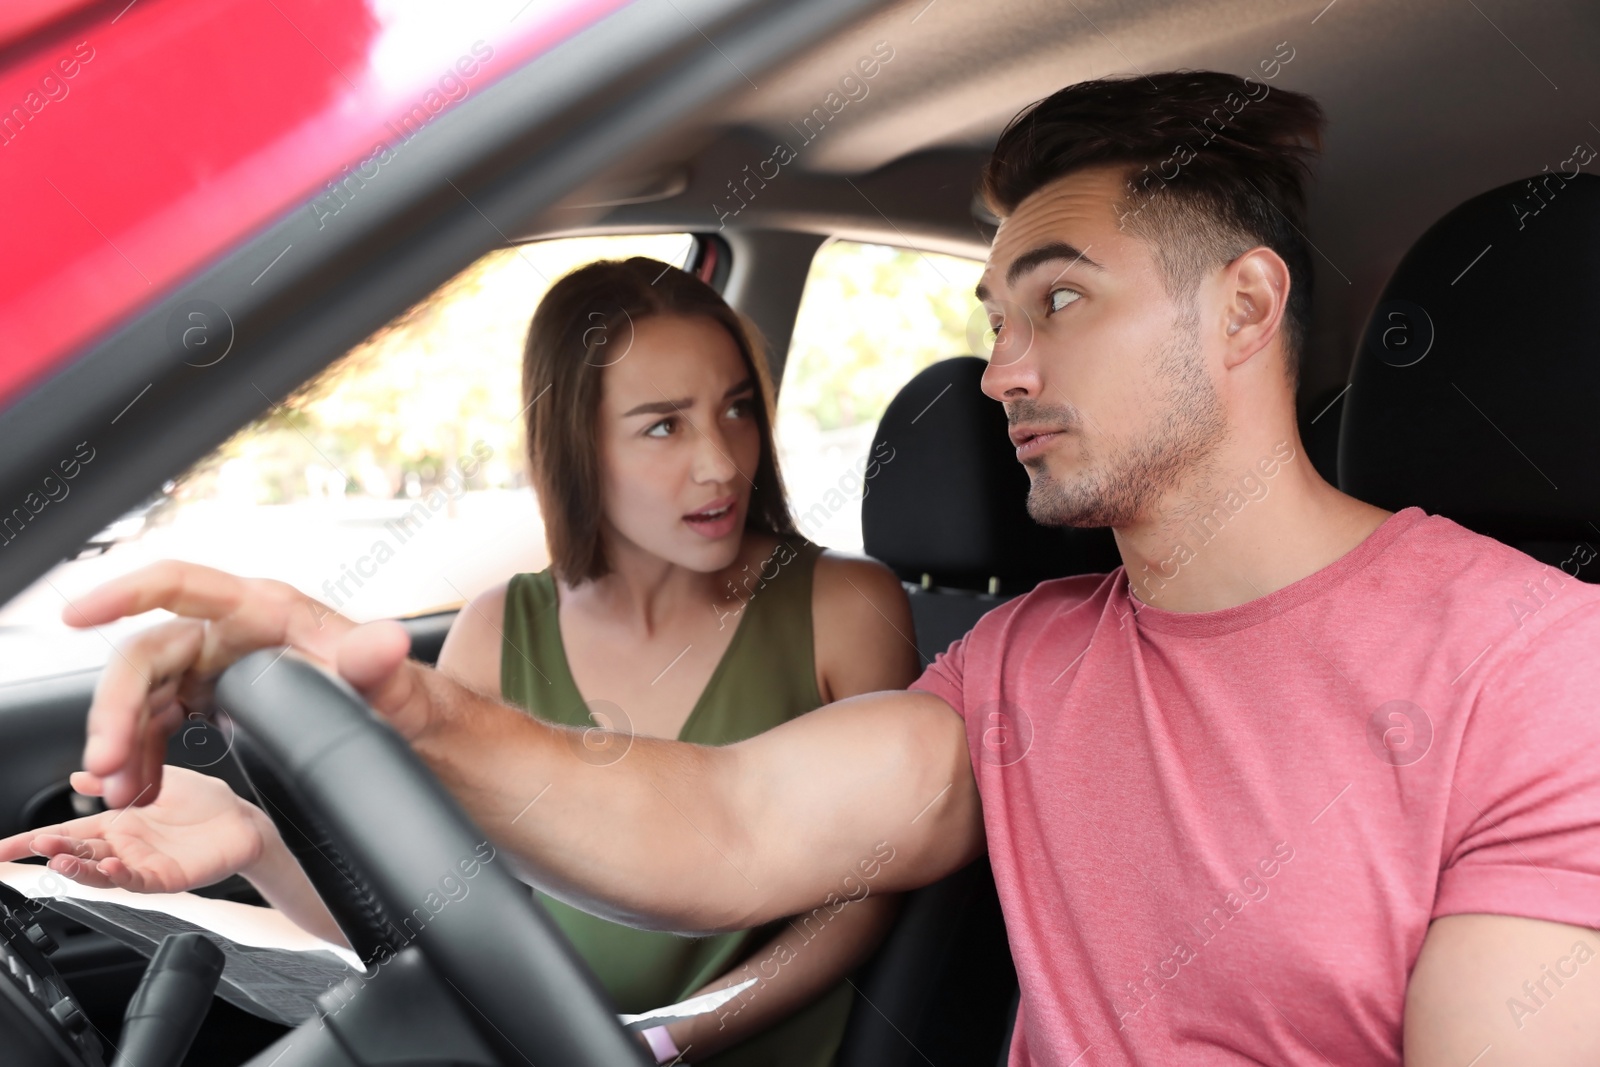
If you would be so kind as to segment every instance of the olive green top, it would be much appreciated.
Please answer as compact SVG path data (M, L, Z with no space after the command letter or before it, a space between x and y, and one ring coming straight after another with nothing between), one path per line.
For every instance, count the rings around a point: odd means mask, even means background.
M710 745L728 744L754 736L821 705L816 679L811 608L813 571L821 548L798 539L781 542L761 567L747 568L732 590L743 602L724 614L724 624L736 627L729 644L677 737L681 741ZM621 1012L635 1014L680 1001L751 956L757 974L772 978L782 963L763 947L785 927L786 919L758 929L698 938L632 928L590 915L535 890L538 899L609 992ZM547 571L515 575L508 584L500 685L504 699L547 720L565 725L617 727L618 709L604 700L586 704L570 673L558 622L558 601L554 577ZM731 1067L827 1067L833 1062L851 1006L851 986L843 980L816 1001L761 1033L704 1061L686 1049L686 1062ZM608 763L624 755L625 748L591 747L580 754L593 762Z

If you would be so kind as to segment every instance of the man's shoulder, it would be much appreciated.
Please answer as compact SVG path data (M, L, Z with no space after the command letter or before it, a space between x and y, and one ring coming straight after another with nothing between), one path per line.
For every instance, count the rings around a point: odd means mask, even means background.
M1006 601L985 614L972 632L982 639L1002 639L1006 632L1020 626L1032 628L1077 611L1103 604L1114 588L1123 568L1119 568L1109 573L1081 574L1043 581L1027 592Z
M1548 556L1557 562L1544 562L1512 546L1470 530L1441 515L1429 515L1414 524L1394 544L1383 565L1369 577L1370 590L1393 611L1430 623L1417 632L1429 631L1433 641L1456 636L1473 638L1496 653L1492 658L1513 654L1534 644L1556 639L1584 617L1600 617L1600 588L1575 576L1596 555L1596 548L1580 540Z
M1008 665L1042 644L1060 644L1063 624L1072 629L1074 614L1082 618L1082 627L1092 630L1123 571L1120 567L1108 574L1085 574L1043 581L1027 592L1002 602L982 616L975 625L946 651L939 654L912 688L926 689L940 696L964 714L964 695L972 685L991 686Z
M1523 551L1487 535L1478 533L1442 515L1424 513L1397 538L1395 546L1414 559L1420 556L1429 559L1431 571L1442 572L1455 584L1469 584L1473 581L1525 575L1529 568L1553 570L1572 578L1600 552L1588 542L1576 540L1570 545L1552 546L1563 559L1553 563L1544 563Z

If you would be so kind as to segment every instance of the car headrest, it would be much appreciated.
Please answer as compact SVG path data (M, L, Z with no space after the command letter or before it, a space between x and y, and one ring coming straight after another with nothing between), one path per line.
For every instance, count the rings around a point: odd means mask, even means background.
M1428 229L1403 259L1380 297L1355 359L1341 422L1338 469L1341 489L1390 510L1413 504L1534 553L1529 542L1600 542L1600 456L1600 177L1549 172L1481 194L1450 212Z
M1086 573L1108 572L1121 563L1109 531L1041 527L1026 514L1030 480L1010 444L1004 406L985 396L979 386L986 362L972 355L942 360L922 370L901 389L882 416L871 451L875 467L868 479L861 510L864 551L895 570L903 579L928 585L1006 593L1022 592L1043 579Z

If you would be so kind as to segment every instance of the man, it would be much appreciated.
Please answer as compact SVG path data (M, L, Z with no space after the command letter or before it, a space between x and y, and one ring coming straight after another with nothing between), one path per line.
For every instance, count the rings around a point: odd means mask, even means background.
M1048 583L990 613L910 690L835 703L749 741L719 750L637 738L625 759L601 768L579 759L565 734L409 661L396 623L356 627L283 585L164 563L104 586L74 607L72 621L88 626L163 606L184 617L137 636L107 668L93 703L85 764L112 806L150 802L166 737L226 665L251 649L289 642L334 667L404 734L482 826L535 870L541 887L612 918L673 930L735 930L815 907L866 857L885 891L925 885L989 850L1023 989L1011 1064L1248 1063L1565 1064L1600 1060L1600 797L1600 716L1595 715L1600 594L1513 550L1413 508L1392 515L1335 491L1308 464L1295 431L1294 382L1310 313L1302 186L1322 115L1309 97L1203 71L1086 83L1066 88L1017 118L1002 136L984 175L984 194L1002 220L979 291L999 332L982 388L1006 408L1038 522L1114 528L1123 569ZM1508 615L1505 600L1528 581L1547 591L1537 612ZM498 624L480 613L459 639L493 649Z

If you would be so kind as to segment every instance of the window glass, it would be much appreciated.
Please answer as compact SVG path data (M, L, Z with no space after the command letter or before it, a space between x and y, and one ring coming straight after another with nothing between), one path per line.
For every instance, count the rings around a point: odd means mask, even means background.
M514 573L542 569L547 563L541 520L526 476L520 392L522 344L534 309L553 279L590 260L645 255L684 266L694 245L691 235L670 234L559 239L494 251L334 363L327 370L91 541L85 550L0 608L0 683L100 666L122 632L144 628L168 616L161 612L92 631L74 631L61 622L61 611L76 596L118 575L166 557L191 561L241 574L282 579L359 621L416 614L455 606Z
M807 537L830 548L861 552L860 509L869 452L880 416L901 386L924 367L943 358L973 353L987 322L973 293L982 271L981 261L840 239L823 247L814 259L798 313L778 405L778 437L781 462L797 524ZM975 322L979 337L968 338Z

